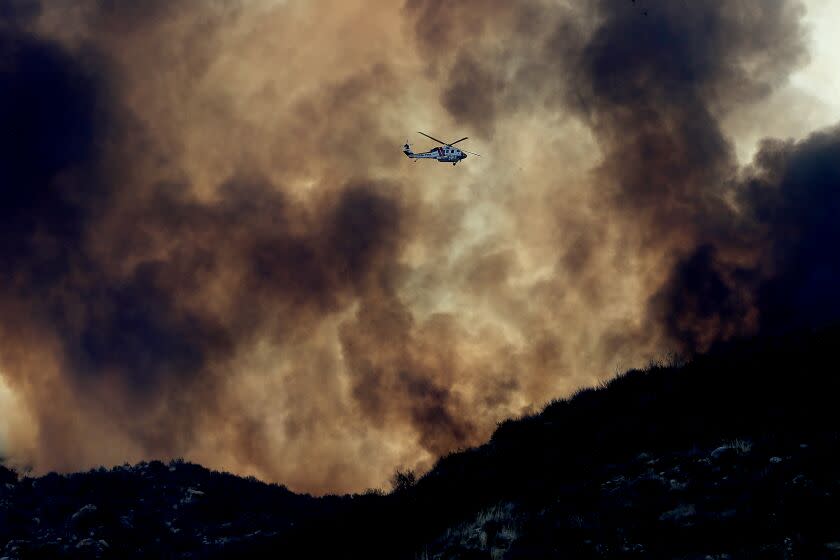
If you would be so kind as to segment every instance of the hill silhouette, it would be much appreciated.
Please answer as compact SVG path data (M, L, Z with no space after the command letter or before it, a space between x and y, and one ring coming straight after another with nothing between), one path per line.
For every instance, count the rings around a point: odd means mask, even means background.
M0 554L13 558L90 558L162 557L173 558L493 558L835 558L840 554L840 435L836 413L840 329L833 328L736 341L718 345L687 363L653 364L643 370L630 370L597 388L583 389L569 399L553 401L540 414L503 422L485 445L444 456L432 470L418 479L411 472L396 473L393 492L317 498L179 461L167 464L157 461L75 474L29 478L0 466Z

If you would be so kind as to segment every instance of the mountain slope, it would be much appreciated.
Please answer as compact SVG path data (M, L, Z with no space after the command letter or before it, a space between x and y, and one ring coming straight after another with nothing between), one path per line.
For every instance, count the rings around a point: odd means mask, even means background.
M502 423L487 444L442 458L430 473L386 496L374 494L318 498L295 495L283 488L209 471L195 465L154 463L75 475L11 481L0 489L0 539L9 558L162 556L169 557L519 558L568 557L757 558L834 557L840 546L840 440L835 409L840 382L836 360L840 330L824 330L724 344L684 365L660 366L627 372L598 389L583 390L570 399L551 403L541 414Z

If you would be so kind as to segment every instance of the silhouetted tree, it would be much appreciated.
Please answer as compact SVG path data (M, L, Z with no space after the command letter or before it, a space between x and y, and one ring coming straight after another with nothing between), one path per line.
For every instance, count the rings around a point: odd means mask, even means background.
M415 485L417 481L416 475L414 471L410 469L403 470L405 471L398 470L395 472L390 481L394 492L397 492L405 490Z

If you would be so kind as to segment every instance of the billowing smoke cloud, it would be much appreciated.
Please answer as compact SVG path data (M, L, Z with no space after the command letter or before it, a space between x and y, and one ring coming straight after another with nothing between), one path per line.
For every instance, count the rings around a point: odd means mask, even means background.
M188 179L149 176L143 165L164 167L171 154L154 147L155 134L121 103L120 68L110 66L94 43L71 48L13 26L2 29L2 119L5 125L2 147L2 294L5 373L29 396L39 428L38 459L56 467L73 467L88 459L89 449L68 449L92 438L86 433L94 419L116 423L115 430L145 454L172 454L188 450L206 418L226 419L225 399L237 352L264 336L269 343L288 344L370 291L388 292L405 216L396 187L368 179L350 180L319 201L304 205L247 168L245 176L221 177L212 198L201 199ZM108 4L87 16L95 23L139 14L113 14L124 7ZM41 371L30 356L44 351L54 357L53 372ZM253 434L235 434L237 443Z
M680 260L656 300L659 310L663 312L670 332L691 349L703 348L716 339L756 332L782 332L798 328L825 326L836 322L840 316L840 306L836 289L840 263L832 248L840 233L833 213L840 205L837 187L840 182L840 134L836 128L817 133L802 142L766 141L742 182L736 185L738 214L735 230L726 238L709 237L708 241ZM745 261L719 256L733 248L752 247L754 257Z
M8 442L11 458L45 471L176 455L318 492L356 490L385 482L395 467L427 468L440 454L482 441L500 419L525 411L578 386L672 348L698 350L723 337L836 320L840 304L831 291L839 267L830 250L837 236L838 133L827 131L800 142L767 141L749 168L738 169L726 117L770 95L806 60L800 6L795 0L752 1L726 7L714 2L459 2L442 11L436 2L384 3L362 13L340 2L81 2L73 6L17 0L0 8L0 350L0 373L22 406ZM468 134L486 157L469 159L458 167L409 164L398 151L405 133L426 129L434 135Z
M799 145L767 141L751 167L739 173L732 143L722 128L727 116L764 98L784 84L791 72L807 60L800 19L805 7L793 0L723 6L713 2L601 2L565 9L545 6L498 7L504 17L481 26L470 22L470 14L482 11L479 6L459 3L459 17L449 18L427 5L417 11L418 32L428 48L453 49L460 53L449 70L449 80L456 85L460 75L493 76L494 51L501 52L506 74L513 78L499 87L481 87L476 89L482 116L493 115L492 107L509 106L519 113L523 98L534 104L556 103L577 113L589 126L603 155L595 179L603 197L597 202L611 219L623 221L633 254L655 256L663 261L649 281L657 283L663 270L668 271L665 283L650 296L650 318L684 350L703 350L713 341L737 335L837 321L834 286L838 267L827 247L837 236L825 214L835 207L837 175L832 165L837 135L827 131ZM452 90L442 92L442 100L458 121L471 122L476 118L467 106L446 102ZM497 27L517 29L525 36L501 46ZM473 40L484 41L484 56L476 55ZM483 29L475 38L469 29Z

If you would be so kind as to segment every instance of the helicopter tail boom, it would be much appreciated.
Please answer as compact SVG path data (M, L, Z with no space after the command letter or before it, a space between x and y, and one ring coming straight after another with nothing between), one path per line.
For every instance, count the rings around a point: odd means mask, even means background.
M408 158L415 159L435 159L438 157L438 153L435 149L429 152L423 152L419 153L413 152L410 144L406 143L403 147L403 152Z

